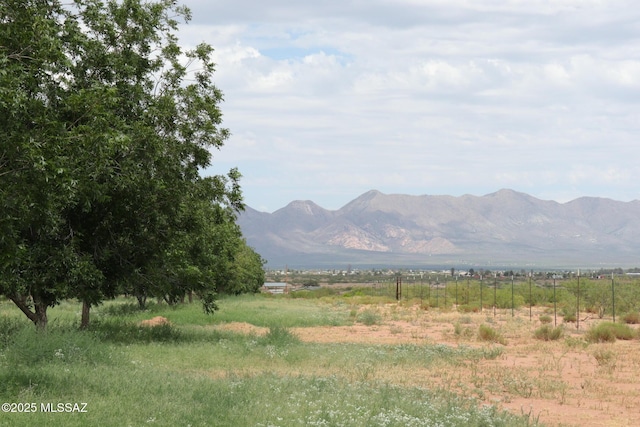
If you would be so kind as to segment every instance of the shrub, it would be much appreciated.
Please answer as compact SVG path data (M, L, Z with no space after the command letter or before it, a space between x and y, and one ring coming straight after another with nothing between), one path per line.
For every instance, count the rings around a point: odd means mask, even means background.
M576 322L577 319L575 311L566 306L561 309L561 313L563 317L564 322L571 323Z
M493 342L502 344L506 346L506 342L499 332L487 325L483 324L479 326L478 334L478 338L483 341Z
M480 309L479 305L473 304L466 304L462 305L457 305L457 310L462 313L472 313L470 312L476 313L480 311Z
M106 305L100 309L100 312L104 314L109 316L120 317L129 316L137 314L145 310L136 303L114 303L112 304Z
M628 325L610 322L602 322L591 327L587 332L586 337L587 341L594 343L611 342L617 341L615 339L629 340L635 337L635 332Z
M631 312L627 314L623 317L623 321L627 324L640 324L640 313L638 312Z
M593 355L597 362L599 366L610 366L615 365L615 355L612 351L599 348L594 351Z
M550 315L544 314L539 317L540 322L543 324L547 324L551 323L552 319Z
M299 338L294 334L287 328L278 326L273 326L269 328L269 332L262 337L259 341L264 344L268 345L272 345L278 347L283 347L289 344L294 344L299 343Z
M362 312L361 312L357 318L360 322L368 326L374 325L379 323L381 321L381 317L379 314L372 310L367 309Z
M462 327L459 322L456 322L454 325L454 333L456 336L460 336L462 333Z
M546 341L557 340L563 336L564 332L562 328L560 327L553 328L549 325L545 324L539 328L534 332L534 337L537 339Z
M459 318L459 322L463 324L469 324L473 323L471 317L467 316L462 316Z
M468 338L472 337L473 335L473 331L471 328L467 327L463 327L460 322L456 322L454 325L454 334L459 337L462 336Z

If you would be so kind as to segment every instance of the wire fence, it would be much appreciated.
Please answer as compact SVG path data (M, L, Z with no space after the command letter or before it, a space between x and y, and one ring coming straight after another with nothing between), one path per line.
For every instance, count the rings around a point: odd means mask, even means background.
M541 278L532 275L508 276L494 275L473 277L437 275L417 275L398 276L369 284L351 292L364 295L377 296L404 301L410 300L419 301L421 306L435 308L455 308L459 311L496 313L496 309L509 309L514 317L515 311L528 308L530 320L533 318L533 307L544 308L545 313L552 314L555 325L560 317L565 322L575 322L578 329L580 328L581 315L585 317L612 318L614 322L617 316L640 312L640 281L613 275L604 278L582 277L578 275L560 278L554 276Z

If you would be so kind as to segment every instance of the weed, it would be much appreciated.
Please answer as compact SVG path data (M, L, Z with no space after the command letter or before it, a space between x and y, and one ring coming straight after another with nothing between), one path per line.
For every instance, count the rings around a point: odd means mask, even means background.
M568 336L570 337L566 337L564 341L565 345L569 348L585 348L589 345L588 344L584 339L576 337L572 337Z
M615 364L615 354L610 350L601 348L597 348L593 351L593 355L597 362L599 366L605 367L609 367Z
M15 331L6 347L5 354L6 359L10 366L31 366L40 364L61 363L66 365L85 364L92 364L105 362L108 358L101 349L100 344L95 335L88 331L80 331L71 326L50 327L44 331L35 329L31 324Z
M394 334L399 334L403 332L403 328L399 326L393 325L389 328L390 333L396 335Z
M99 339L106 341L123 344L143 343L160 342L176 342L186 340L182 331L174 326L166 323L153 326L141 326L134 322L116 318L91 322L90 329Z
M148 305L146 309L139 306L139 304L131 302L127 302L125 303L117 303L105 305L105 306L100 308L100 313L110 316L127 316L137 314L142 311L148 310L151 305Z
M479 326L478 334L478 338L483 341L498 343L503 344L501 345L506 345L506 341L501 334L491 327L487 325L483 324Z
M20 320L12 318L0 317L0 350L6 347L12 341L12 337L20 330L24 328L33 328L32 324L21 319Z
M461 336L462 334L463 329L460 323L458 322L457 321L454 325L454 334L457 336Z
M362 323L368 326L379 324L381 322L382 318L376 311L369 309L363 311L358 315L357 320Z
M500 347L496 347L492 346L492 347L482 349L482 358L488 360L492 360L496 359L504 353L504 349Z
M460 322L456 322L454 325L454 334L459 337L471 338L473 335L473 331L471 328L467 327L463 327Z
M462 324L472 324L473 322L470 316L462 316L459 318L459 322Z
M278 347L284 347L290 344L296 344L300 342L299 338L295 334L291 333L289 329L284 327L275 326L269 328L269 332L259 339L258 341L263 344Z

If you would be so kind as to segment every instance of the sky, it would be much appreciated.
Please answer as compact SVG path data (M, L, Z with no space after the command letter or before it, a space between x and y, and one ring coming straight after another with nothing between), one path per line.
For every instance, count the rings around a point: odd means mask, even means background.
M270 213L295 200L311 200L326 209L335 210L373 188L387 194L481 196L506 188L562 203L584 196L604 197L622 201L640 200L640 11L635 0L272 0L183 0L193 13L192 21L180 27L179 39L186 48L205 41L215 49L216 85L224 93L223 124L232 134L220 151L214 152L213 166L203 173L221 174L236 166L243 176L241 183L246 205Z

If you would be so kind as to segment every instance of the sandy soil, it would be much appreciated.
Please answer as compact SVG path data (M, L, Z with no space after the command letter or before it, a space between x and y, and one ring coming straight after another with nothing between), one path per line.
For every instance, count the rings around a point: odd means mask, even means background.
M477 337L478 326L484 322L499 331L506 340L502 355L496 359L471 362L463 366L445 366L436 370L396 373L391 380L409 384L441 387L494 404L518 414L525 413L548 425L559 426L601 427L606 426L639 426L640 421L640 344L638 340L601 344L587 344L584 339L585 331L597 320L584 313L579 331L574 324L567 324L564 337L557 341L542 341L534 339L533 332L542 325L538 319L542 312L534 312L530 320L528 308L512 314L510 310L487 311L480 313L425 311L418 308L389 305L376 308L384 320L370 326L357 323L352 326L292 328L293 332L304 342L347 342L372 344L433 343L487 347L499 345L482 341ZM268 330L244 323L232 323L220 326L239 332L261 334ZM457 323L459 334L454 332Z

